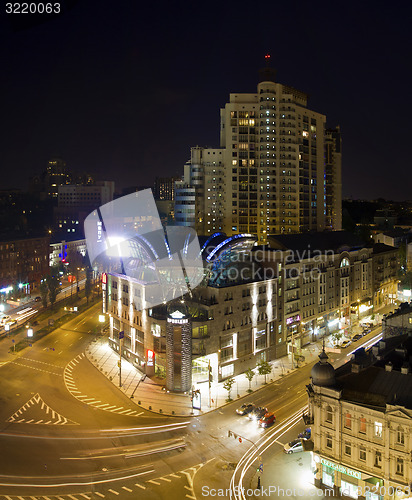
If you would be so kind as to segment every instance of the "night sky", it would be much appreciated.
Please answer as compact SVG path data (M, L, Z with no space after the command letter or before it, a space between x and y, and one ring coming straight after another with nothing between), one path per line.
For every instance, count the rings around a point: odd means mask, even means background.
M0 19L0 117L1 123L0 148L1 188L27 188L28 177L41 172L51 156L61 156L72 170L90 172L100 179L115 180L117 187L152 184L155 176L180 175L184 162L189 159L191 145L219 147L219 111L234 92L254 93L258 82L258 69L263 66L265 53L269 52L279 82L293 86L310 94L309 107L326 115L329 127L340 125L343 137L343 196L361 198L411 199L412 172L410 155L412 105L411 88L412 8L410 2L261 2L185 2L163 1L143 3L137 0L72 0L64 0L64 14L39 24L4 14L4 2Z

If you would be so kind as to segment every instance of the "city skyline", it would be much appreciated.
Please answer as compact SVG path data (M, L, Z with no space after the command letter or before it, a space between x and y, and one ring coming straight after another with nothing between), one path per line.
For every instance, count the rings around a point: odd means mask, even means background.
M333 10L323 11L321 7L283 6L280 14L272 5L260 3L255 8L255 15L274 20L273 24L245 23L244 4L221 6L218 13L193 6L179 10L165 4L158 10L133 6L120 10L112 2L87 3L79 1L61 16L38 25L24 26L3 18L1 39L4 64L3 95L8 96L4 106L0 161L4 168L14 167L2 184L6 188L25 188L26 179L42 170L51 156L60 155L71 169L98 174L99 178L113 178L120 187L152 184L155 176L180 176L193 146L218 147L219 135L215 125L231 92L253 92L258 81L258 69L264 65L264 55L269 52L280 83L308 92L310 108L326 114L328 124L340 125L343 139L343 197L408 199L407 139L408 99L394 106L393 95L406 95L410 69L407 65L408 33L406 23L410 6L393 14L389 8L363 5L349 8L343 13ZM219 30L225 34L221 38L212 35ZM275 20L275 15L282 14L282 24ZM289 30L290 25L296 26L292 37Z

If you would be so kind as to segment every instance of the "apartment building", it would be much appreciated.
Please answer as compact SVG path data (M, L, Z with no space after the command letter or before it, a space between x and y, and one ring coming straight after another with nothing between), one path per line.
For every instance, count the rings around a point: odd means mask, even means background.
M311 382L307 387L309 399L309 417L312 422L313 458L312 463L315 485L324 489L332 489L335 496L373 500L383 500L409 498L412 479L412 467L410 458L412 427L412 394L410 357L412 353L412 336L403 335L380 341L367 352L362 347L356 351L353 359L335 371L323 351L320 355L320 360L312 369Z
M341 144L340 129L325 131L326 116L308 108L308 96L295 88L276 82L274 69L266 67L261 73L256 93L231 93L229 101L220 111L220 149L213 152L219 158L211 172L212 179L202 178L204 170L202 161L209 162L209 154L205 148L202 159L198 157L194 160L192 151L192 166L200 171L196 192L205 197L206 210L200 215L206 222L203 234L212 234L214 224L216 230L222 230L228 235L248 233L257 235L259 242L263 244L269 240L267 235L341 229Z

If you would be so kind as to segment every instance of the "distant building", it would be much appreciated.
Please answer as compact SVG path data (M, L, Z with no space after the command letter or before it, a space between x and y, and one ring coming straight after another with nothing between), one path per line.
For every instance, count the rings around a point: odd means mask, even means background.
M342 141L339 126L335 129L326 129L325 134L325 228L329 230L342 230Z
M355 352L352 360L335 370L328 361L325 352L321 353L319 362L312 367L311 382L307 387L309 402L309 419L312 423L311 442L305 443L308 449L312 443L312 467L315 485L325 490L330 489L335 497L375 500L387 500L410 498L410 486L412 482L412 464L410 458L412 443L412 375L411 371L412 347L412 335L406 334L381 340L366 352L362 347Z
M70 185L60 186L58 192L58 205L54 212L55 225L57 233L73 233L78 237L84 237L83 228L84 220L91 211L113 200L115 185L113 181L97 181L92 185Z
M397 222L397 217L395 213L391 210L383 209L385 210L377 210L374 216L374 223L380 228L389 229L394 227L394 226Z
M382 322L382 327L383 339L395 336L407 334L412 336L412 304L406 302L401 304L394 312L390 314L384 315Z
M4 291L10 287L17 287L21 284L27 292L32 291L37 289L42 278L47 275L49 268L49 260L50 252L49 237L40 237L36 238L32 238L0 241L0 293L7 293Z
M47 163L46 173L44 177L44 187L48 197L54 198L58 198L59 187L69 184L71 181L71 177L67 169L66 162L59 158L53 158Z
M175 200L175 182L181 179L177 177L156 177L154 185L154 196L155 200Z
M50 267L56 267L66 262L67 258L70 254L76 253L80 253L84 258L87 252L86 239L81 239L79 240L74 240L70 241L64 240L56 242L50 244Z

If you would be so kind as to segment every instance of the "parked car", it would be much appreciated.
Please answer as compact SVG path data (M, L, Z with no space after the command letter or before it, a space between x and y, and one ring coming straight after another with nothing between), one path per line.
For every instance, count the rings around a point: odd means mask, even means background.
M363 337L364 336L370 333L371 331L371 329L369 328L364 328L362 332Z
M272 425L276 422L276 418L274 414L275 413L266 413L259 421L259 426L265 428L266 428Z
M256 407L248 414L248 418L251 420L257 421L258 422L267 412L268 414L268 409L264 407Z
M251 412L252 412L255 407L255 405L251 403L244 403L237 410L236 408L236 413L243 416Z
M356 334L351 338L353 342L356 342L362 338L362 334L358 333L359 334Z
M6 315L5 315L1 318L0 322L1 324L5 324L9 319L10 321L10 316Z
M290 442L284 445L284 452L288 454L294 453L297 452L301 452L304 450L303 446L302 441L301 439L297 439L295 440Z
M349 339L342 341L340 345L341 348L345 348L349 346L351 344L351 340L347 340Z
M309 427L310 428L306 428L304 432L298 434L298 438L309 439L311 438L311 428Z
M10 319L4 324L9 324L11 326L17 324L17 320L15 319Z

